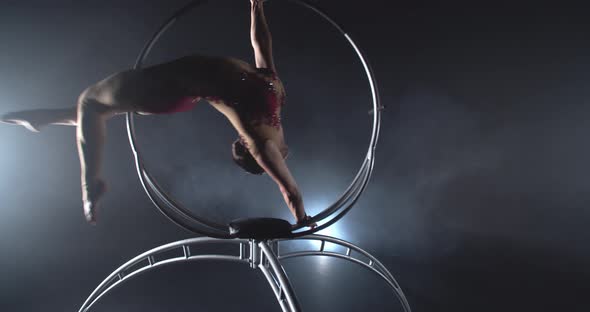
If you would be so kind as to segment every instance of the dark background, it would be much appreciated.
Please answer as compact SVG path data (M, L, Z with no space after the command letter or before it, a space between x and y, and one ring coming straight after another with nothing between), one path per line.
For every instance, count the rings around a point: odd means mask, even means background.
M395 274L415 311L588 311L589 248L589 155L586 138L590 130L588 14L587 8L514 4L508 1L459 3L325 0L316 2L338 20L364 50L376 72L386 107L374 177L356 208L339 223L323 232L358 244L382 261ZM82 218L78 162L73 127L51 127L35 135L17 127L1 126L0 137L2 146L0 188L0 311L75 311L95 286L120 264L143 251L191 235L173 226L150 205L136 177L122 117L110 121L103 174L110 184L97 227L88 226ZM82 89L114 72L131 67L139 50L159 24L185 1L141 0L115 1L0 1L0 113L22 109L71 107ZM330 203L346 188L363 158L370 129L370 95L360 64L343 38L318 17L294 5L274 0L266 8L274 38L276 63L289 93L283 121L291 153L289 164L303 192L307 208L313 215ZM191 112L171 116L141 117L138 123L139 138L150 169L173 196L199 213L224 221L245 216L277 216L293 221L269 178L247 176L230 162L230 144L236 135L227 122L204 103ZM261 274L248 268L222 262L168 266L130 281L98 303L93 311L276 311L280 310ZM286 267L306 311L397 311L398 305L384 282L362 269L338 260L312 259L287 261ZM156 46L148 62L155 63L195 52L253 59L249 44L248 1L216 0L180 20Z

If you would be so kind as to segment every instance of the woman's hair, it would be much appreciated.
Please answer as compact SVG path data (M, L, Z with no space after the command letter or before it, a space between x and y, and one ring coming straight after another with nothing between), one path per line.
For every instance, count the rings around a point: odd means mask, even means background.
M235 163L247 172L252 174L259 175L263 174L265 171L257 162L246 147L244 145L239 138L233 142L232 147L232 157Z

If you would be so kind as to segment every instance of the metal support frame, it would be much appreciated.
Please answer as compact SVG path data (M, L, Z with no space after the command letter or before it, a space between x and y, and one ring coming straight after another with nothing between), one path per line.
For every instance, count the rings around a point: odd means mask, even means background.
M161 266L174 263L203 260L216 260L243 263L254 269L259 268L270 285L283 312L302 312L294 290L281 262L286 259L311 256L324 256L342 259L361 266L375 273L384 280L391 287L405 312L411 312L411 309L401 288L391 273L374 257L367 252L349 242L329 236L319 235L309 235L309 236L292 239L269 240L239 239L220 239L205 237L182 240L160 246L139 255L121 266L113 272L93 291L80 308L78 312L86 312L101 298L113 289L119 286L125 281L143 273ZM320 241L320 248L310 248L306 250L281 253L280 245L295 241ZM200 252L199 247L206 244L231 245L236 245L235 253L204 254ZM326 251L326 244L332 244L343 248L345 252Z
M152 202L170 220L181 227L194 233L210 236L179 241L157 247L138 256L129 261L110 274L88 297L79 311L85 312L107 293L132 277L160 266L180 262L203 260L220 260L244 263L255 269L260 269L268 281L281 307L284 312L300 312L301 308L295 295L294 290L280 261L285 259L309 256L326 256L342 259L360 265L373 272L386 281L395 293L405 312L412 312L404 294L391 273L376 259L365 251L346 241L323 235L314 235L314 233L330 226L339 220L352 208L366 188L374 168L375 152L380 130L382 106L374 73L366 58L352 38L329 16L306 0L286 0L311 10L317 14L337 30L345 38L356 53L367 76L371 93L373 108L370 113L373 125L368 150L360 169L352 182L339 199L306 222L295 225L289 238L274 240L233 239L226 225L217 223L193 214L164 192L145 167L136 142L133 113L127 113L127 130L141 184ZM136 61L134 69L141 68L150 51L162 35L180 18L208 0L192 0L164 22L145 45ZM281 254L280 244L295 240L305 240L320 241L320 250L308 250ZM204 244L232 244L237 246L236 254L209 254L199 253L198 246ZM326 243L345 247L346 253L330 252L325 250ZM307 229L308 225L315 222L319 225L313 229ZM362 257L369 259L367 263ZM169 256L175 252L176 256Z
M345 38L357 55L367 77L371 93L372 103L372 129L367 152L362 164L355 177L348 187L335 202L307 221L294 225L290 237L301 237L315 233L330 226L342 218L350 211L367 187L374 168L376 148L380 131L381 121L381 101L377 81L372 68L360 48L346 31L325 12L306 0L283 0L295 4L312 11L334 28ZM193 233L218 238L233 238L225 224L221 224L195 214L167 194L150 173L144 163L137 143L134 117L134 113L127 113L127 129L129 141L134 155L137 170L140 181L149 198L159 211L175 224ZM147 42L137 58L134 68L138 69L142 67L151 50L166 31L178 20L194 9L207 2L207 0L192 0L173 14L164 22ZM309 229L308 224L316 223L317 227Z

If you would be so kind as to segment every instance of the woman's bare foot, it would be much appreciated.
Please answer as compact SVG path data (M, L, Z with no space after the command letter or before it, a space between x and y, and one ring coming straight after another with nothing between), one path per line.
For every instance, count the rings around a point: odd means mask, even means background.
M89 224L95 225L97 221L97 212L99 205L100 200L106 191L107 189L106 183L101 179L97 179L92 186L88 186L85 191L84 189L85 195L83 201L83 209L86 220Z
M42 126L46 125L43 121L42 115L44 114L38 110L28 110L26 111L13 112L5 114L0 118L0 122L9 124L20 125L33 132L39 132Z

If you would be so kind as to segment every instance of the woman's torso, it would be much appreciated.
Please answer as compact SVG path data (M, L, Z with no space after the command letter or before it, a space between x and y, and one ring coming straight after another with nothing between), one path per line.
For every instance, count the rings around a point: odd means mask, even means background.
M179 95L179 101L195 102L201 98L205 99L215 108L227 117L230 122L247 143L252 148L268 139L273 140L286 153L286 149L281 122L281 109L285 99L285 89L277 74L270 70L257 68L246 62L233 58L216 57L197 55L191 55L170 62L148 67L142 71L149 75L166 81L166 85L175 86Z

